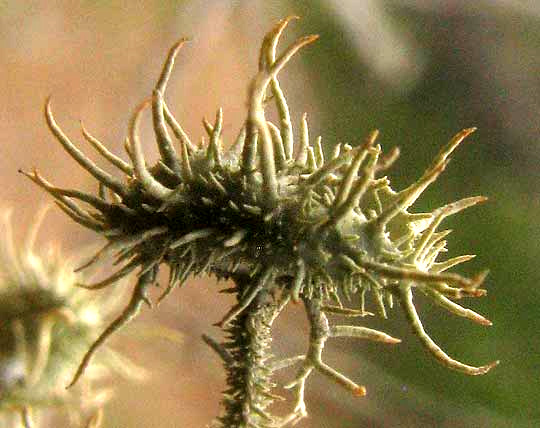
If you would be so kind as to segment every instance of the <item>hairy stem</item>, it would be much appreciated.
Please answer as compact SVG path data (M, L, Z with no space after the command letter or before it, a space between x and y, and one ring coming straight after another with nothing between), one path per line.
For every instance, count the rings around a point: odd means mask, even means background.
M219 417L217 426L227 428L254 428L275 426L277 420L270 414L266 410L276 396L270 393L274 385L270 380L272 372L268 367L268 361L271 357L270 349L271 341L271 325L284 306L288 297L281 300L266 288L261 290L241 314L232 320L226 329L227 341L224 346L232 358L225 362L228 388L224 392L222 403L224 410L223 415ZM235 279L238 291L238 299L240 302L242 293L254 285L258 279L247 276Z

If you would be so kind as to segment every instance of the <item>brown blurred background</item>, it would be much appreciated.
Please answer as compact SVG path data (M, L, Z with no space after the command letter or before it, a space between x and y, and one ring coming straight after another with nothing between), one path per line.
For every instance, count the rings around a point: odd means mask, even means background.
M401 188L419 175L442 144L463 127L478 126L479 131L460 149L443 177L419 202L419 212L468 195L486 194L491 202L447 222L454 229L449 256L474 252L480 256L461 270L467 274L488 266L492 273L488 281L489 297L470 305L495 322L488 330L454 318L423 301L422 313L429 331L451 355L477 365L499 358L502 365L486 376L472 379L446 370L424 353L407 327L399 310L390 311L390 320L369 320L368 325L402 338L404 342L391 350L382 345L337 341L327 346L326 360L369 388L367 398L357 399L314 374L308 384L308 409L311 417L299 423L299 427L540 427L538 304L540 300L539 248L540 178L540 3L507 0L477 1L397 0L233 1L49 1L0 2L0 143L1 205L15 207L16 231L20 237L36 212L49 198L16 171L36 167L55 184L93 191L95 184L63 151L46 129L41 108L50 93L56 117L63 128L88 153L92 152L80 137L80 118L95 136L121 154L128 118L136 104L150 94L169 46L184 35L193 39L180 53L167 94L168 103L194 141L202 135L201 117L213 118L217 107L224 107L224 137L234 138L244 116L247 84L256 69L259 44L266 30L280 18L294 13L303 17L285 33L283 46L300 34L319 33L322 39L296 57L280 76L296 123L306 110L312 135L321 135L329 148L340 140L355 145L373 128L380 128L383 147L401 146L402 157L390 173L395 188ZM227 304L213 280L195 279L174 294L155 311L145 310L137 323L111 342L152 373L149 382L138 384L117 380L117 393L106 408L106 428L174 428L206 426L219 411L219 398L225 382L218 357L199 339L202 332L220 336L211 325L220 319ZM68 253L94 243L96 238L54 209L43 227L41 242L57 240ZM306 338L294 333L306 328L300 309L291 309L276 329L276 354L290 355L304 348ZM182 345L143 335L140 326L160 324L183 333ZM143 129L146 153L152 159L156 152L148 122Z

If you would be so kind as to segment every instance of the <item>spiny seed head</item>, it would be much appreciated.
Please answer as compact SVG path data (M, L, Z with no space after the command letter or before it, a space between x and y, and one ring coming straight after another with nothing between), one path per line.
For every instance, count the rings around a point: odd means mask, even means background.
M114 308L101 299L97 299L87 291L74 286L88 276L74 273L73 260L66 260L54 245L37 254L34 245L38 227L46 210L41 211L37 222L29 232L23 245L16 244L12 235L10 219L11 211L4 210L1 214L0 247L0 426L9 419L11 414L32 408L40 409L62 405L77 413L102 404L108 394L91 388L90 380L110 374L110 365L101 360L92 365L87 382L75 391L68 392L65 388L84 354L96 338L103 325L104 317Z
M125 146L129 161L125 161L108 151L102 143L83 130L84 138L125 176L120 179L97 166L72 143L54 120L49 99L46 105L46 119L51 131L69 154L100 182L101 190L98 196L53 186L35 171L26 175L53 196L60 207L76 221L104 235L108 242L92 261L96 261L112 253L121 267L111 277L86 287L94 289L101 288L138 269L138 280L131 300L126 309L99 339L99 343L137 313L162 263L170 268L169 282L162 297L191 275L213 274L220 278L233 278L240 272L249 274L254 281L219 325L225 326L242 312L260 292L278 284L296 301L318 300L323 305L318 310L344 315L349 311L364 315L364 297L370 293L380 314L386 317L386 306L396 298L403 307L413 329L427 349L446 366L470 374L484 374L496 363L480 367L468 366L449 357L425 334L412 301L412 290L416 288L453 313L483 324L490 321L452 301L461 297L482 295L486 292L480 288L484 274L469 278L445 271L473 256L463 256L440 262L437 257L445 248L447 231L435 231L444 218L483 201L483 197L467 198L426 213L411 213L409 209L426 188L443 172L453 151L474 129L466 129L458 133L440 152L417 181L401 191L394 191L383 173L397 159L397 148L384 157L375 130L359 146L337 145L330 154L324 152L320 138L310 139L306 114L301 119L298 136L294 135L287 104L277 78L279 72L298 50L317 39L317 35L297 39L278 56L275 47L290 18L279 22L264 39L259 60L259 69L249 88L247 117L233 145L225 144L222 132L223 113L218 109L214 123L204 122L209 142L201 145L194 145L165 104L164 94L175 58L185 39L172 47L151 97L138 107L132 117ZM146 108L150 109L160 160L152 166L145 160L138 132L139 123ZM265 118L265 111L272 97L280 120L276 126ZM347 335L382 340L377 334L352 329ZM342 298L358 300L361 310L343 308ZM337 380L359 394L363 387ZM81 366L80 375L94 350L94 345Z

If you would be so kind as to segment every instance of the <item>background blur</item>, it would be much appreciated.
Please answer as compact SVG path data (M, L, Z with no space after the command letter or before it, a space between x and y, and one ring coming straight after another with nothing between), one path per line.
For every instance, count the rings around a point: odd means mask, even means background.
M480 129L458 150L446 172L418 203L415 210L426 211L459 198L480 194L489 196L489 202L448 220L444 225L452 229L448 256L475 253L479 256L460 270L468 274L489 266L488 296L469 305L495 322L491 328L483 328L453 316L418 298L421 313L428 331L450 355L477 366L499 358L502 364L486 376L472 378L443 368L422 350L397 307L386 320L366 319L366 325L384 330L404 341L393 348L379 344L336 340L326 346L326 360L369 388L367 396L358 400L316 374L308 381L308 407L311 417L298 424L302 427L540 427L540 344L538 315L540 299L540 224L540 2L531 1L402 0L228 1L0 1L0 203L15 207L16 231L20 237L40 206L50 199L16 171L36 167L55 184L92 190L96 183L65 154L46 129L41 109L47 95L52 94L55 116L69 135L91 153L80 137L79 119L113 150L120 154L129 116L136 104L150 94L168 49L179 37L190 36L193 41L181 51L167 94L168 103L194 141L202 135L201 117L212 118L220 105L225 111L224 135L233 139L244 117L247 84L256 69L259 44L264 34L278 19L293 13L303 17L286 31L281 47L301 34L318 33L321 39L301 52L280 75L296 123L308 111L311 135L321 135L328 148L341 141L357 145L372 128L379 128L384 149L399 145L403 154L389 174L394 188L400 189L419 176L440 147L462 128L476 126ZM106 408L106 428L161 428L204 427L219 411L218 401L225 382L219 359L199 340L203 331L218 336L211 324L219 320L226 309L214 281L191 280L155 311L144 310L142 318L111 343L149 370L153 378L141 385L118 379L118 392ZM54 209L42 230L41 242L57 240L68 253L95 242L95 237ZM276 353L291 354L305 347L305 322L299 308L292 308L277 328ZM185 336L182 345L142 334L141 326L159 324L178 330ZM157 153L146 123L146 153L151 157Z

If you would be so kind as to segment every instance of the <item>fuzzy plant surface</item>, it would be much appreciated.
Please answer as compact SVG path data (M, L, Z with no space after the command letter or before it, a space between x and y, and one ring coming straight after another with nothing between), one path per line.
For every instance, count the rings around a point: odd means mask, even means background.
M89 367L88 377L75 388L68 391L65 387L88 348L96 339L103 328L105 317L118 307L109 296L105 299L74 285L78 282L90 279L88 274L74 273L77 260L64 257L57 246L36 250L34 245L39 225L46 212L42 209L22 244L16 243L13 237L9 210L2 210L0 225L0 426L34 428L41 426L42 415L53 409L66 409L73 427L99 428L100 408L110 395L109 390L93 385L97 381L110 377L112 368L126 366L125 360L108 348ZM94 414L89 418L83 415Z
M256 74L249 86L247 116L233 144L226 144L222 134L222 109L217 112L214 123L203 120L208 140L194 145L171 112L163 98L176 56L186 39L172 46L151 97L134 110L125 144L128 161L110 152L100 141L83 128L83 136L94 149L118 170L114 175L97 166L66 135L53 117L50 99L46 102L45 115L49 128L68 154L98 181L100 191L96 195L52 185L36 171L23 173L54 197L58 206L75 221L106 238L107 244L89 261L88 265L113 258L119 269L103 281L80 285L93 290L101 289L136 271L136 279L130 302L89 349L71 383L76 383L101 343L136 315L144 303L151 305L148 294L161 266L168 266L170 276L159 301L192 276L209 275L232 282L232 286L224 291L235 294L236 302L217 325L225 331L226 340L222 344L204 335L204 340L222 357L227 375L227 389L223 392L222 413L213 423L218 427L279 427L291 425L307 415L304 394L307 378L316 371L360 397L367 389L325 363L321 354L328 338L349 337L395 344L401 341L383 332L353 324L347 320L373 314L365 310L368 298L383 318L396 300L403 310L410 325L424 348L445 366L469 375L486 374L497 362L477 367L465 364L447 355L426 333L412 299L415 291L427 296L444 309L482 325L491 325L487 319L455 302L461 298L484 296L485 290L481 288L486 271L468 278L447 270L474 257L467 255L440 261L437 256L445 250L447 230L436 230L445 218L485 200L482 196L463 199L423 214L409 211L419 196L444 171L451 154L474 129L466 129L455 135L414 183L398 192L392 189L384 172L398 158L397 148L384 157L375 130L358 147L338 143L330 153L324 153L321 138L310 139L306 115L302 117L299 132L294 134L286 99L276 77L297 51L318 39L315 34L300 38L278 54L276 44L292 16L277 23L263 39ZM278 359L271 354L272 324L291 301L303 305L310 327L309 344L304 354ZM296 366L296 373L285 387L293 392L290 413L277 416L270 405L278 398L275 371ZM149 109L160 158L153 166L145 159L139 137L139 122ZM266 118L266 109L274 103L279 119L275 125Z

